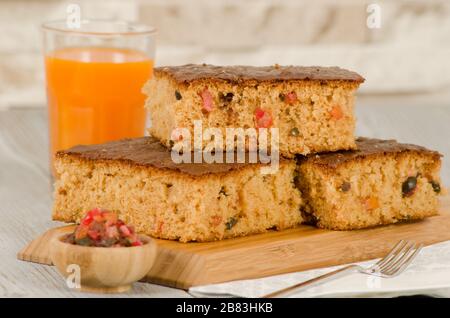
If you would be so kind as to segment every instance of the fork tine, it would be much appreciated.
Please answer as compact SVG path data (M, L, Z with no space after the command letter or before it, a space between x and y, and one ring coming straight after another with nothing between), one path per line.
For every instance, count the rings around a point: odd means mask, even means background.
M421 250L423 247L423 246L421 243L416 249L412 249L413 252L408 254L411 254L400 264L394 269L389 270L389 274L388 272L387 275L391 276L395 276L398 275L404 271L412 261L418 254ZM411 252L411 251L412 250L408 251Z
M382 274L386 275L390 275L390 274L395 272L403 263L415 250L415 245L414 243L410 243L401 253L399 253L398 257L393 261L388 264L381 269Z
M415 243L411 242L403 249L403 250L398 253L394 259L390 262L381 268L380 271L383 274L394 272L397 268L399 266L405 261L411 252L415 250Z
M382 273L387 271L393 267L395 265L405 256L406 252L410 250L413 246L414 248L414 243L407 241L406 242L406 243L389 261L385 263L381 266L379 266L379 271Z
M404 240L400 240L392 249L386 256L381 259L375 264L372 267L376 268L375 267L379 268L385 264L387 262L396 254L398 250L404 247L404 246L407 242Z

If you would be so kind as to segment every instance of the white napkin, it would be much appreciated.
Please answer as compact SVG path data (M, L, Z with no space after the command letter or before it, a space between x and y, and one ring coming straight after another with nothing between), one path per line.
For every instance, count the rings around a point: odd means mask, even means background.
M421 294L450 297L450 240L424 248L405 272L394 278L383 278L361 274L353 274L319 286L310 288L302 292L295 292L287 297L342 297L346 296L359 297L375 296L384 297L389 297L401 295ZM189 288L189 293L197 297L258 297L315 277L334 270L343 266L332 267L267 277L258 279L235 281L194 287ZM377 260L372 260L365 262L357 263L363 266L368 266Z

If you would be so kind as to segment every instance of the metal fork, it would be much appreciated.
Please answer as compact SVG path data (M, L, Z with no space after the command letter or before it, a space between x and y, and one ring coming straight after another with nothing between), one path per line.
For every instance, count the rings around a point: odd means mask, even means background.
M369 267L365 268L361 266L353 264L312 279L271 293L261 297L264 298L272 298L279 297L294 291L299 291L331 281L353 273L360 273L378 276L386 278L394 277L402 273L422 249L423 245L421 244L417 246L414 242L404 240L400 240L387 255L376 263Z

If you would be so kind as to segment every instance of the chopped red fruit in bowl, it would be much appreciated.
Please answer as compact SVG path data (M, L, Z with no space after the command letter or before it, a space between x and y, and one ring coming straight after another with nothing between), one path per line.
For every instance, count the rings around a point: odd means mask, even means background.
M65 242L70 244L95 247L122 247L141 246L143 243L135 231L133 226L125 224L122 220L119 219L116 213L96 208L97 209L90 210L82 220L73 233L68 234L64 239Z

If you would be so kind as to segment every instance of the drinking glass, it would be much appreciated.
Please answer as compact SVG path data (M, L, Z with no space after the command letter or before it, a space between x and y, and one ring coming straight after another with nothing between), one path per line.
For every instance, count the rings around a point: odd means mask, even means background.
M53 157L56 151L65 149L80 144L95 144L125 138L139 137L145 135L146 113L144 106L145 97L141 90L146 81L152 76L154 61L156 28L141 24L107 20L82 20L76 28L63 21L55 21L44 23L42 27L44 38L44 52L46 75L47 102L48 106L51 168L54 174Z

